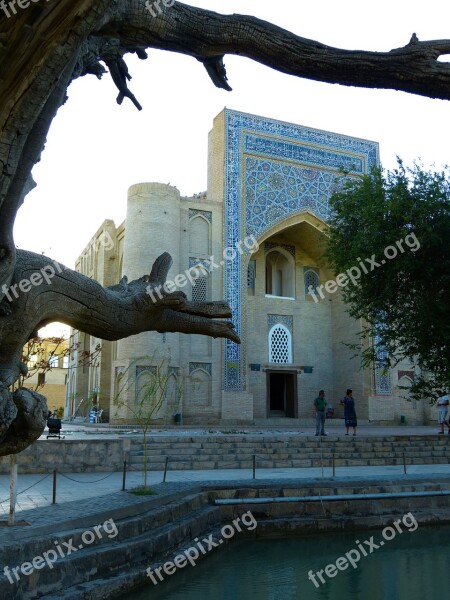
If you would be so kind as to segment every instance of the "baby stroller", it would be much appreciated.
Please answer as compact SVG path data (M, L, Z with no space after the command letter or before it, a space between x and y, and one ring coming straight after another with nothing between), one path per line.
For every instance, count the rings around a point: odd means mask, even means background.
M47 425L49 432L47 436L47 439L52 438L56 438L61 439L61 430L62 426L61 419L53 417L53 415L47 419ZM64 440L64 435L63 438Z

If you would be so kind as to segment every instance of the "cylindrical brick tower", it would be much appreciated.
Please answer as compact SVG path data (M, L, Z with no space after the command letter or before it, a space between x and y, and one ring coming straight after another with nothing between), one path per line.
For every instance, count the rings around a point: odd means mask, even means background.
M165 184L155 183L141 183L130 186L128 193L127 214L126 218L123 263L123 273L131 281L144 275L150 273L153 262L161 254L166 251L172 255L173 263L167 279L172 281L176 275L180 273L180 194L177 188ZM117 347L117 360L132 360L145 356L150 356L157 352L164 354L170 350L172 366L179 366L179 334L167 334L167 336L154 332L148 332L120 340Z

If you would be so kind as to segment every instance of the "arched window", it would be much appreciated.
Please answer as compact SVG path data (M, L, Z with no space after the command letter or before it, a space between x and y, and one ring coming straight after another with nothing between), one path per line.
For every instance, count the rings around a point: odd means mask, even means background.
M267 254L266 259L266 294L281 297L285 297L294 298L294 262L293 258L290 254L279 249L274 249Z
M190 375L190 403L205 406L211 405L212 398L211 381L211 376L204 369L200 368L194 370Z
M269 332L268 342L269 340L269 363L288 364L292 363L292 337L290 331L283 325L279 323L273 326Z
M311 290L314 294L319 286L319 278L317 273L311 269L308 269L304 274L305 295L311 295Z
M189 250L192 255L208 255L210 251L210 223L202 216L197 216L192 218L189 225Z

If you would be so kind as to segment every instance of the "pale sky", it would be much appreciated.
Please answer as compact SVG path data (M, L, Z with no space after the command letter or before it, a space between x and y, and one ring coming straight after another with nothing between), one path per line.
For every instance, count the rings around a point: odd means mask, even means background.
M173 53L149 50L147 62L132 56L126 57L132 78L130 88L142 105L140 113L127 98L120 107L115 100L118 93L108 74L100 81L90 75L74 82L69 89L69 98L53 122L41 161L32 172L38 185L28 196L16 219L15 240L18 247L46 254L70 267L104 219L112 218L118 226L125 218L128 186L138 182L152 181L176 185L183 196L206 190L207 138L214 118L224 107L379 142L382 166L394 168L397 154L408 164L420 157L426 166L440 167L450 162L447 148L450 140L450 103L393 91L363 89L320 83L284 75L247 59L230 56L224 57L232 92L215 89L202 65L195 59ZM385 51L406 45L414 31L421 40L450 38L450 5L442 0L424 2L400 0L378 0L375 4L352 0L276 0L193 0L190 4L224 13L252 14L290 30L299 35L341 48ZM148 256L149 270L156 257Z

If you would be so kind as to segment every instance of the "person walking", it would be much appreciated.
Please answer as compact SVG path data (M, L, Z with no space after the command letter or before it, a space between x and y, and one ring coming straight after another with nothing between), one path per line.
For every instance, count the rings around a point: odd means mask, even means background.
M437 433L441 435L444 434L444 423L449 428L448 432L450 436L450 425L447 419L447 415L449 403L449 395L441 391L438 391L439 396L435 404L439 411L438 414L438 422L441 430Z
M344 406L344 416L346 431L345 435L349 435L349 428L352 427L353 429L353 436L357 435L356 434L357 420L355 407L355 403L351 389L347 389L346 395L342 401L339 403Z
M324 390L320 390L317 398L315 399L314 404L316 412L316 431L315 435L317 436L321 435L322 437L327 435L324 431L325 417L325 413L327 402L325 398L325 394Z

